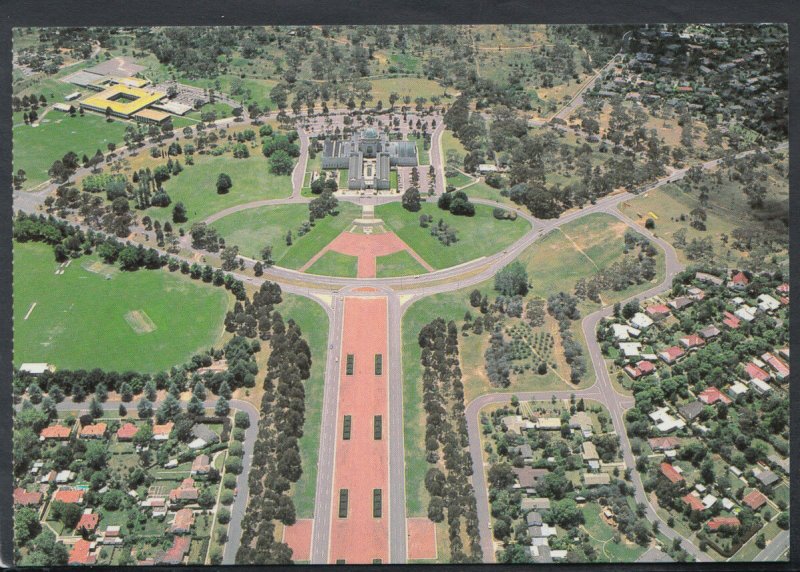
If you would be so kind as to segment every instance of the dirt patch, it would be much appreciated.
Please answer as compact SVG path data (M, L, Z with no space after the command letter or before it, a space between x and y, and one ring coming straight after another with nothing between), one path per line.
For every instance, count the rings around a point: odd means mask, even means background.
M106 278L110 278L119 272L119 269L114 266L105 264L100 261L91 262L87 261L81 264L81 266L86 271L105 276Z
M434 523L427 518L407 518L407 534L408 558L411 560L433 560L437 559L436 528Z
M313 519L299 519L293 525L284 527L283 532L283 542L287 544L293 551L292 560L296 562L305 562L310 561L311 542Z
M124 319L136 334L142 334L149 333L157 329L156 325L144 310L132 310L124 315Z

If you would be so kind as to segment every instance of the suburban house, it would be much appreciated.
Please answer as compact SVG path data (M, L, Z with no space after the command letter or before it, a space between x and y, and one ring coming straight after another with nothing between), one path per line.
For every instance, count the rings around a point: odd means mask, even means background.
M160 564L173 565L178 565L182 563L189 550L191 543L191 536L175 536L172 545L166 552L155 559L155 563Z
M645 314L641 312L637 312L630 320L630 323L636 328L640 330L645 330L653 324L653 320Z
M754 475L756 479L760 481L763 485L768 487L773 485L780 480L778 476L771 470L765 470Z
M757 490L753 490L742 499L742 503L754 510L757 510L765 504L767 503L767 497Z
M531 489L536 487L544 476L550 472L546 469L536 469L529 467L517 468L515 467L512 469L515 474L520 488L527 489Z
M84 491L82 490L62 489L55 492L53 496L53 501L58 501L70 504L79 504L83 503Z
M199 497L199 490L194 485L194 481L190 476L182 481L181 485L175 489L171 490L169 496L170 501L195 500Z
M650 362L646 360L642 360L633 365L627 365L624 369L628 374L631 378L636 379L645 375L649 375L655 371L655 366Z
M582 476L584 483L587 487L601 486L606 485L610 483L610 474L603 472L601 473L584 473Z
M764 370L753 362L751 360L745 367L745 372L749 379L756 379L765 382L769 380L771 376Z
M724 325L731 329L738 329L740 326L741 320L729 311L725 311L723 315L724 316L723 321Z
M683 296L672 299L668 305L677 310L680 310L694 303L694 301L692 298Z
M698 332L700 336L705 340L713 339L718 336L721 332L716 326L712 324L702 329Z
M43 429L40 433L40 440L67 440L71 433L71 429L68 427L60 425L54 425Z
M695 278L699 281L712 284L716 286L721 286L723 283L723 279L713 275L706 273L700 272L696 272Z
M624 341L630 339L630 337L637 337L641 334L641 330L631 326L624 324L615 324L617 323L611 325L614 338L619 341Z
M679 447L681 442L679 438L675 437L657 437L648 439L648 443L653 451L666 451L673 450Z
M94 543L84 539L79 539L73 546L72 550L70 552L68 562L69 565L77 565L82 566L95 564L97 559L97 554L90 554Z
M742 290L746 288L749 285L750 281L744 273L740 271L734 274L731 279L728 283L728 287L733 289Z
M204 475L208 473L210 468L210 459L208 455L203 454L195 458L192 464L190 474L195 475Z
M780 308L781 304L780 302L768 294L762 294L757 297L759 309L765 313L774 311Z
M81 428L79 435L82 438L95 439L99 439L104 437L106 432L107 427L106 423L101 423L86 425Z
M81 516L75 528L76 531L84 530L88 533L94 532L98 525L99 524L100 516L98 513L85 513L81 515Z
M726 404L730 404L732 400L721 392L717 387L710 387L698 394L698 399L708 405L712 405L719 401L721 401Z
M682 497L682 501L686 504L690 506L692 511L696 511L700 512L704 511L706 507L698 496L690 493Z
M174 422L169 422L165 424L153 424L153 435L152 439L158 441L167 440L174 426Z
M171 532L177 534L184 534L189 533L194 522L194 514L192 510L188 508L184 508L177 511L170 529Z
M695 334L691 334L680 339L680 343L687 349L693 349L701 346L705 344L705 342L703 338Z
M688 421L692 421L698 417L702 413L705 408L705 406L702 402L698 401L693 401L679 408L679 413Z
M738 528L740 526L740 522L738 518L734 517L725 517L719 516L707 521L708 528L712 531L718 531L721 527L725 526L734 528Z
M13 504L19 506L35 506L40 504L43 496L42 492L29 492L22 488L18 487L13 492Z
M685 480L684 478L672 464L662 462L660 465L660 470L661 474L669 480L672 484L684 482Z
M790 372L789 366L779 358L770 352L762 353L761 359L768 364L775 373L777 379L782 381L789 376Z
M667 364L671 365L680 358L685 355L684 350L676 346L672 346L658 353L658 357Z
M132 423L125 423L117 432L117 439L120 441L131 441L135 436L138 432L138 427Z
M670 315L670 311L669 307L663 304L657 304L648 307L645 311L650 318L656 321L658 321Z
M650 413L649 417L657 424L656 427L660 432L665 433L671 432L671 431L685 427L685 422L672 416L669 412L669 410L666 406Z

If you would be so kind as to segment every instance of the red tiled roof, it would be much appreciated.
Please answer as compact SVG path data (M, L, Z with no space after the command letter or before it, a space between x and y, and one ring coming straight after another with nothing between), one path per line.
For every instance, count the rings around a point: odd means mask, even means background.
M751 508L751 509L756 510L762 506L767 502L767 498L761 492L757 490L753 490L743 498L742 502Z
M42 492L29 492L22 488L16 488L13 493L13 500L14 504L23 506L38 505L42 499Z
M721 392L718 388L714 387L710 387L698 394L698 398L706 404L711 405L718 401L722 401L724 403L729 404L733 401Z
M83 514L77 524L75 528L77 530L84 529L88 532L91 532L95 530L99 522L100 518L99 514L95 513L89 514Z
M91 543L85 539L80 539L75 544L69 556L68 564L75 565L81 565L94 564L98 556L94 555L90 555Z
M734 284L740 284L745 285L749 284L749 280L744 273L740 271L733 276L731 280Z
M674 448L680 444L680 439L676 437L659 437L655 438L651 438L648 440L650 447L654 450L669 450Z
M153 426L153 436L167 436L171 433L174 423L173 422L169 422L163 425L155 424Z
M666 305L662 304L656 304L658 305L649 306L646 310L647 313L652 316L655 315L670 314L670 309Z
M107 427L106 423L98 423L96 424L83 426L80 431L80 437L89 437L102 436L105 434Z
M646 360L640 360L636 365L637 369L643 374L651 373L651 372L655 371L655 365L650 362Z
M188 532L190 529L194 521L194 515L192 510L187 508L176 511L174 520L171 526L171 532Z
M777 292L782 293L789 293L790 291L790 285L787 283L783 283L777 287Z
M705 510L705 506L699 498L690 494L688 494L682 497L682 501L690 506L692 510L697 511L701 511Z
M638 368L630 365L625 365L624 369L632 379L637 379L641 377L642 373Z
M181 563L185 555L188 551L191 543L191 536L176 536L173 541L173 543L169 550L159 559L159 563L170 564L176 565Z
M191 478L187 478L182 481L180 486L170 491L169 500L194 500L198 498L199 493L198 489L194 487L194 480Z
M685 352L681 348L676 346L671 347L661 351L659 355L662 356L666 356L668 359L664 361L673 361L684 355Z
M53 497L53 501L58 501L66 503L80 503L83 501L84 491L82 490L69 490L64 489L56 491Z
M725 526L738 527L740 523L739 519L735 517L717 517L707 522L709 528L713 531L717 531L720 527Z
M745 367L745 371L750 379L758 379L762 381L768 381L770 377L768 373L750 361Z
M785 377L789 375L790 371L789 366L779 358L770 352L766 352L761 356L763 360L769 364L780 376Z
M118 439L123 440L129 440L133 438L138 432L139 428L132 423L126 423L117 431L117 435Z
M705 341L699 336L695 334L690 335L685 337L681 339L681 343L687 347L692 348L706 344Z
M724 315L723 323L727 326L733 329L738 329L741 321L738 317L725 310Z
M40 436L46 439L64 439L69 438L71 432L71 428L60 425L56 425L42 429Z
M667 463L661 463L660 468L661 472L670 482L675 483L681 482L685 480L683 476L675 470L675 469L671 464Z

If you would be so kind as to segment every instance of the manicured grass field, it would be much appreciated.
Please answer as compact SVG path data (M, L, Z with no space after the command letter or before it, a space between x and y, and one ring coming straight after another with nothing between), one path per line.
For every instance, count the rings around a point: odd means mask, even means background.
M232 107L226 103L216 102L214 103L208 103L199 109L188 112L184 117L200 120L204 114L212 112L212 111L216 113L216 118L220 119L232 116Z
M233 159L230 155L214 156L196 156L195 165L185 165L184 171L164 183L164 189L172 200L172 204L166 208L152 207L143 212L154 219L171 220L172 209L175 203L183 202L187 210L188 223L182 223L188 228L194 222L200 222L209 216L226 208L237 205L259 200L283 198L291 195L292 187L291 177L287 175L274 175L269 170L269 162L259 152L246 159ZM229 174L233 185L227 194L218 194L216 190L216 182L220 173Z
M193 85L199 87L216 89L215 84L219 80L220 90L227 94L231 94L231 83L235 81L241 82L245 97L249 91L250 100L256 100L260 105L267 104L273 111L276 107L269 95L271 90L278 82L274 80L249 78L243 78L230 74L223 74L213 80L207 79L187 79L183 78L179 81L188 85ZM235 94L234 98L239 101L241 96Z
M14 172L22 168L26 173L27 179L22 188L31 188L49 179L47 172L55 160L59 159L69 151L74 151L80 159L84 154L91 157L99 149L104 153L108 153L107 144L111 142L121 145L127 123L117 120L108 123L104 117L87 112L83 117L77 114L74 118L67 114L51 110L37 127L22 124L14 127L12 132L13 144L13 166Z
M492 187L481 181L478 181L461 189L471 198L481 198L495 201L502 204L510 206L517 206L507 197L501 195L500 190Z
M467 175L458 171L455 176L446 177L447 185L451 185L457 188L464 186L468 184L474 180Z
M215 344L222 333L224 315L232 297L224 290L164 271L145 270L129 273L103 266L90 271L83 267L99 262L96 256L87 256L73 261L62 276L53 274L56 268L51 247L37 243L14 243L14 362L17 366L25 362L48 362L62 369L95 368L122 371L157 372L183 363L195 353ZM155 325L155 330L137 335L124 317L130 312L144 313ZM24 319L34 301L36 305L28 318Z
M409 141L414 141L417 147L418 159L420 165L430 165L429 150L425 149L425 145L424 138L411 135L407 136Z
M462 160L467 151L459 140L454 136L453 132L447 129L442 132L441 140L443 160L446 160L448 150L455 150L460 155Z
M328 251L315 262L307 269L307 273L319 275L347 277L353 278L357 276L358 257L343 254L333 251Z
M308 206L304 204L289 204L261 207L238 212L222 218L214 222L211 226L217 229L221 236L225 238L226 244L239 246L241 254L253 258L259 259L261 250L267 245L272 245L273 253L273 259L278 263L288 250L295 246L287 246L285 238L289 229L294 235L303 222L308 220ZM325 221L318 221L312 233L317 231L319 226ZM302 237L294 241L299 241Z
M285 320L292 319L300 326L303 336L311 348L312 361L310 378L305 382L306 410L304 433L299 442L303 473L301 477L295 485L293 496L298 518L311 518L314 511L322 408L325 364L327 357L328 316L321 306L308 298L282 292L283 301L278 308Z
M477 258L495 253L516 241L531 228L527 220L519 219L512 221L494 219L491 206L475 205L477 211L473 217L457 216L438 208L434 203L423 203L421 211L414 213L405 210L399 202L376 206L375 216L384 220L387 226L434 268L439 269L460 264ZM458 242L446 247L435 237L430 234L430 228L422 228L419 224L419 217L422 213L433 216L435 225L441 219L457 232Z
M336 216L327 216L321 220L317 220L311 232L301 237L297 237L295 232L293 244L276 263L285 268L298 269L307 262L318 252L349 226L356 217L360 215L361 209L352 203L341 201L338 208L339 212ZM287 229L286 225L282 225L285 234Z
M377 265L376 277L387 277L416 275L428 272L417 260L410 255L407 251L403 250L389 255L378 257L376 261Z

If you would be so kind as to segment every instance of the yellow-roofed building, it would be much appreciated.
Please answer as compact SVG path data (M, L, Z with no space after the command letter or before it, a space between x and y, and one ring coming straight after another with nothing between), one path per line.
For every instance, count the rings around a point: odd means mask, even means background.
M82 108L104 114L109 108L111 115L127 119L136 113L156 102L166 97L165 93L118 84L108 88L101 92L90 96L80 102Z

